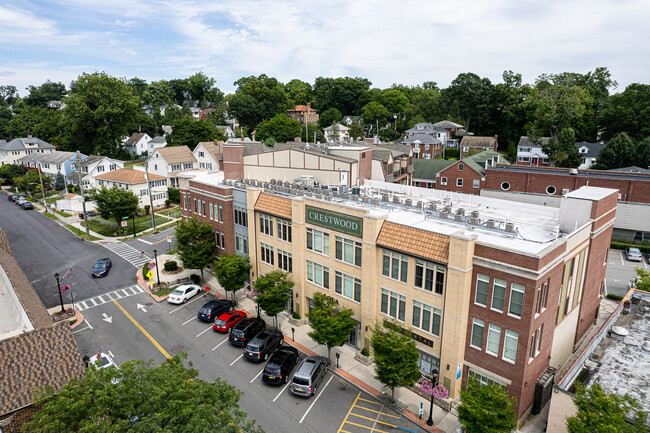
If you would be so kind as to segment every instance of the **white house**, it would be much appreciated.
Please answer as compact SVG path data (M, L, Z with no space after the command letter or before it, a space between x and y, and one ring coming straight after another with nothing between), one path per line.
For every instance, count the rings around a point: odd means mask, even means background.
M225 135L226 139L234 138L235 134L233 130L230 126L224 126L218 125L217 127L216 125L216 129L221 132Z
M125 148L131 156L139 156L145 152L149 153L149 148L148 144L153 139L147 133L137 132L139 133L134 133L128 138L123 143Z
M198 167L200 169L211 170L215 170L219 169L218 158L222 151L223 142L216 140L213 142L200 142L192 152L197 161Z
M551 137L539 137L539 143L534 143L526 136L521 136L517 148L517 159L516 164L519 165L542 166L549 166L549 158L542 150L542 144L547 144Z
M111 172L100 175L96 177L99 187L104 186L108 188L116 187L132 191L139 199L139 207L143 208L147 205L151 205L149 198L149 191L147 187L146 176L144 171L121 168ZM159 208L165 206L165 201L168 197L168 192L167 179L161 176L149 172L149 183L151 191L152 204L154 208Z
M57 173L61 173L64 177L74 172L77 156L76 152L60 151L55 151L51 153L34 153L23 157L15 161L17 164L25 166L29 168L38 169L40 165L41 173L55 180ZM85 154L81 154L81 159L87 158Z
M604 143L599 143L577 142L576 144L578 151L582 159L581 165L579 165L578 169L588 169L595 163L598 156L601 151L607 145Z
M324 136L325 140L329 142L348 141L350 140L349 133L349 128L345 126L339 124L335 124L324 128Z
M25 138L16 138L8 142L0 144L0 165L5 164L15 164L16 160L27 155L38 153L46 154L54 152L57 147L38 138L29 135Z
M64 196L64 198L56 201L56 207L58 210L72 212L74 213L83 211L83 199L80 195L69 193ZM90 201L86 201L86 209L87 211L96 209L94 202Z
M81 162L81 174L84 191L97 188L98 184L96 180L97 176L120 169L124 167L124 162L119 160L114 159L99 155L91 155ZM74 172L66 176L66 183L76 185L78 185L78 179L79 175L75 166Z
M174 146L170 147L165 147L157 149L153 152L148 161L148 168L149 172L169 179L169 187L178 188L178 182L177 173L181 171L197 168L197 160L188 146Z

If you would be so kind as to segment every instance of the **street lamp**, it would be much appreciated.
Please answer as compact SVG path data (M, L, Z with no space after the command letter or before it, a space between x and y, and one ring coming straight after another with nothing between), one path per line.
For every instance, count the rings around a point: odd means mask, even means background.
M62 298L60 283L59 278L60 277L59 273L55 273L54 277L55 276L57 283L58 292L60 300L61 308L61 312L62 314L66 312L65 311Z
M433 426L434 423L432 417L433 408L434 394L433 389L438 383L438 371L437 369L433 369L432 373L431 386L431 394L430 407L429 416L426 422L427 426Z
M158 286L160 286L159 270L158 265L157 255L157 251L155 248L153 251L155 258L156 266L157 278L158 282Z

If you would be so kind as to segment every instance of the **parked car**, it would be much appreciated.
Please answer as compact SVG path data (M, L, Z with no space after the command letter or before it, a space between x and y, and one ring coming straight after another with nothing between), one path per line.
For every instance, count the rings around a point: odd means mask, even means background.
M88 211L85 213L89 216L87 217L94 217L99 216L99 213L95 211ZM78 216L80 219L84 219L84 216L83 212L80 212L78 215Z
M265 323L262 319L256 318L246 318L230 329L229 336L229 341L233 346L243 347L258 334L265 329Z
M270 358L263 371L262 378L263 382L271 384L282 384L288 382L288 377L298 361L298 351L296 348L289 346L280 346Z
M627 249L626 247L626 256L628 261L643 261L643 257L639 249L637 248L632 247L628 247Z
M284 338L282 331L269 329L261 332L247 343L244 349L244 358L254 361L259 362L265 361L280 346Z
M19 206L24 202L28 200L24 197L20 196L19 198L14 201L15 204Z
M180 304L184 303L189 299L201 292L200 286L193 284L186 284L178 287L173 291L170 294L167 299L168 303Z
M94 278L102 277L107 276L112 266L112 261L108 258L104 258L96 261L91 273Z
M232 310L234 306L233 302L229 300L221 299L223 300L214 300L209 302L205 304L199 309L197 317L201 320L211 322L225 312Z
M290 383L289 388L292 393L300 396L309 397L315 394L327 371L327 358L318 356L309 356L301 362L293 376Z
M20 206L23 210L34 209L34 207L32 203L28 201L23 201L20 205Z
M244 311L237 310L233 311L229 311L222 314L215 319L213 326L213 330L217 332L227 333L232 328L236 325L242 320L247 317L246 313Z
M13 202L19 198L21 197L17 194L11 194L8 196L8 200Z

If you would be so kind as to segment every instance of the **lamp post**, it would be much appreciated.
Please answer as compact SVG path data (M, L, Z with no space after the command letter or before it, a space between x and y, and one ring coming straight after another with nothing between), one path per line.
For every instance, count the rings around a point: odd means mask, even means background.
M432 378L421 377L418 382L421 386L421 390L426 393L431 395L430 405L429 416L426 422L427 426L432 426L434 424L432 416L433 412L433 404L434 398L443 398L443 399L448 397L448 393L447 389L443 386L438 385L438 373L439 373L437 369L432 369Z
M136 217L134 213L133 215L133 237L135 240L136 236Z
M58 292L60 300L61 308L61 312L62 314L66 312L65 311L62 298L60 283L59 278L60 277L59 273L55 273L55 276L57 283Z
M158 286L160 286L159 270L158 268L157 251L155 248L153 251L155 257L156 267L157 278L158 282Z

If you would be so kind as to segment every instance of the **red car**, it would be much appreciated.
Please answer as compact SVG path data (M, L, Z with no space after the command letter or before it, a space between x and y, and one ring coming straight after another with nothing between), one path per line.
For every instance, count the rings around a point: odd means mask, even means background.
M217 332L227 333L230 329L236 325L243 319L247 317L246 313L244 311L236 310L223 313L215 320L213 326L213 330Z

